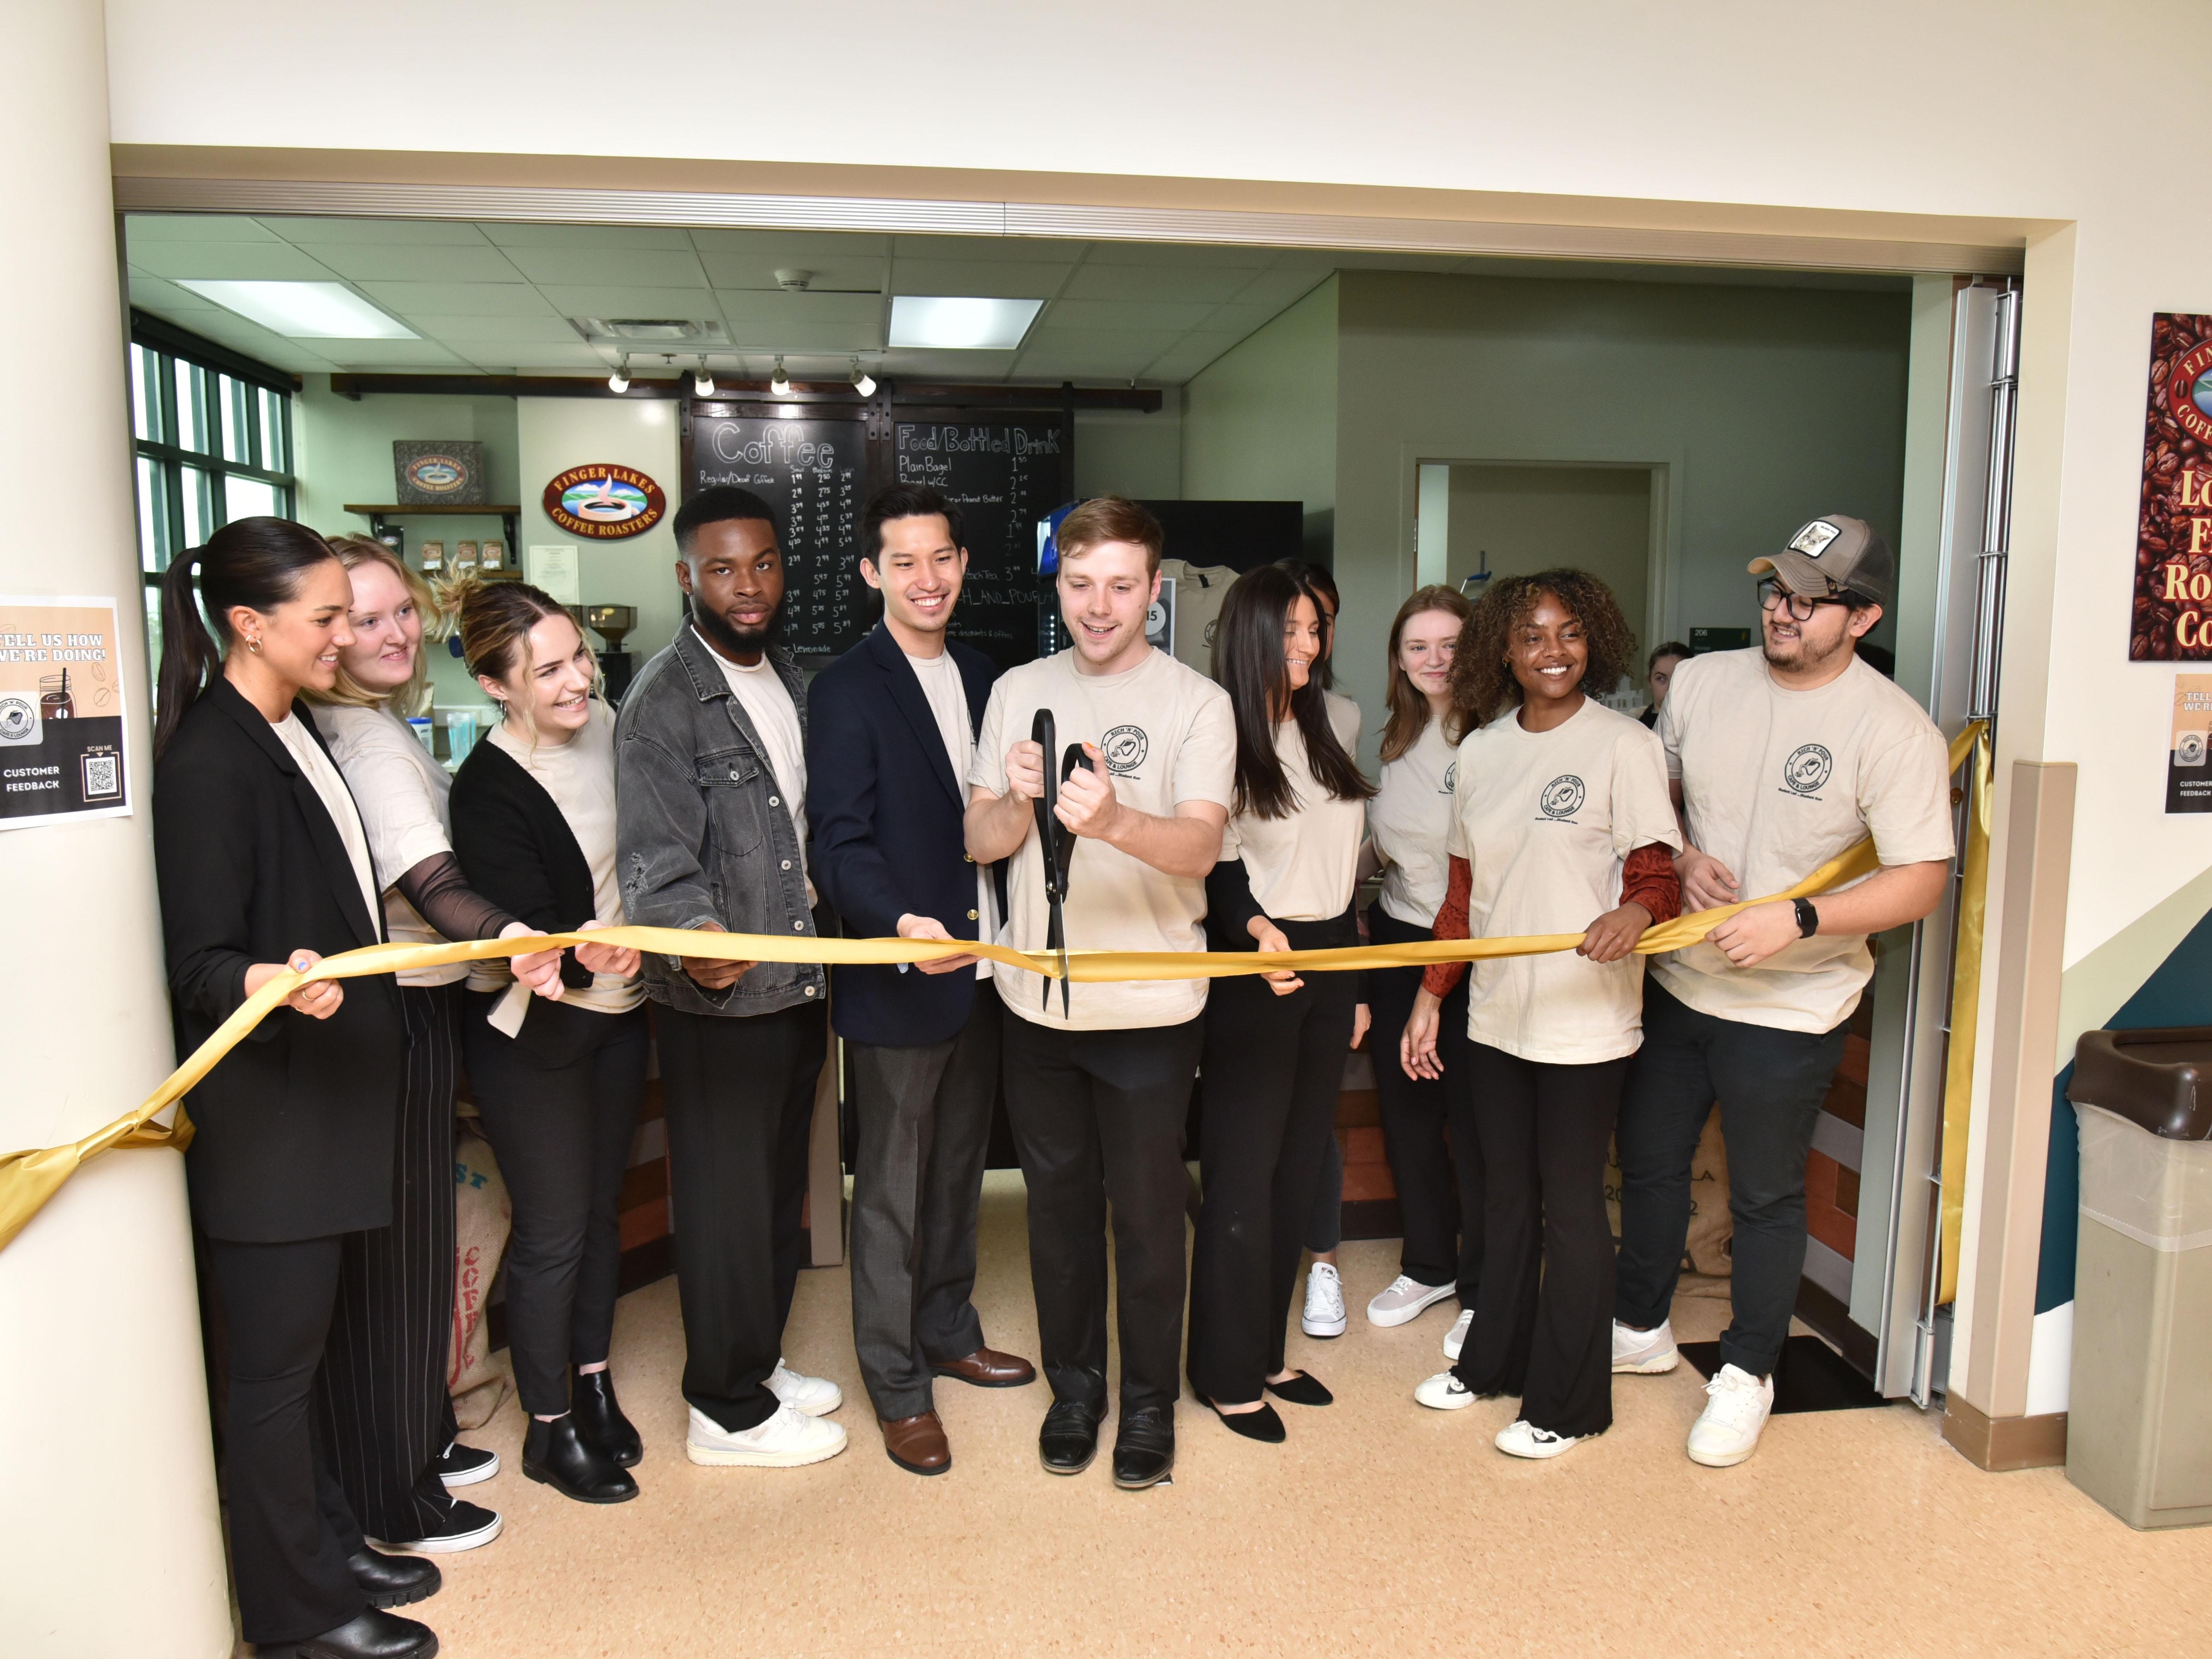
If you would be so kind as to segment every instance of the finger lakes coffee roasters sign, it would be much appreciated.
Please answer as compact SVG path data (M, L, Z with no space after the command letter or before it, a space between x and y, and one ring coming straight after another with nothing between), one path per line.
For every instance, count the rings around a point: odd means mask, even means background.
M2157 313L2154 319L2129 655L2133 660L2199 660L2212 659L2212 316Z
M663 489L646 473L635 468L612 464L591 464L566 470L546 484L541 501L545 516L565 533L596 539L618 539L637 535L658 524L667 510Z

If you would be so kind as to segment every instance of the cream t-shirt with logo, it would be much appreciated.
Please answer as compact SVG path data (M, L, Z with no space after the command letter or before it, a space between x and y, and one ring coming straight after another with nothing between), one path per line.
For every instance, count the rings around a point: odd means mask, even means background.
M1758 648L1702 655L1678 665L1658 726L1670 775L1681 781L1690 842L1728 867L1746 899L1784 891L1870 833L1884 866L1950 859L1954 849L1947 745L1936 726L1906 692L1858 659L1829 684L1805 692L1778 685ZM1874 965L1864 935L1822 935L1796 941L1751 969L1735 968L1717 947L1705 942L1655 959L1654 972L1668 990L1689 1006L1722 1019L1816 1034L1832 1030L1852 1014Z
M1632 851L1655 842L1679 850L1680 836L1668 790L1665 752L1656 735L1635 720L1588 699L1563 725L1539 734L1521 728L1517 708L1469 734L1458 750L1447 852L1470 863L1469 934L1474 938L1577 933L1619 904L1625 860ZM1533 1062L1595 1064L1631 1055L1640 1044L1643 960L1638 956L1601 965L1570 951L1475 962L1470 966L1469 1038Z
M1143 812L1166 818L1184 801L1207 801L1228 810L1233 793L1236 734L1229 697L1220 686L1155 648L1135 668L1105 677L1078 672L1073 648L1009 670L994 684L969 775L969 785L1003 795L1007 789L1006 755L1013 743L1028 739L1038 709L1052 711L1060 749L1086 741L1103 753L1119 801ZM1169 875L1104 842L1080 838L1073 847L1066 903L1066 945L1072 949L1196 951L1204 950L1205 880ZM1132 1029L1182 1024L1203 1012L1206 986L1202 979L1073 985L1068 1018L1062 1018L1056 989L1047 1008L1039 1008L1040 977L1002 964L996 968L997 986L1009 1009L1032 1023L1074 1030ZM1020 950L1045 948L1048 913L1040 841L1033 830L1009 862L1008 910L998 942ZM1056 778L1059 757L1046 762Z
M1452 820L1455 750L1446 739L1443 722L1431 718L1407 751L1382 766L1377 795L1368 805L1368 829L1382 867L1380 902L1386 913L1400 921L1420 927L1431 927L1449 890L1449 867L1446 842Z
M1220 859L1242 860L1255 902L1267 916L1277 921L1323 921L1341 916L1351 905L1357 885L1358 853L1363 833L1365 803L1361 799L1340 799L1332 795L1310 771L1304 736L1294 720L1276 726L1274 744L1296 805L1285 817L1270 819L1250 812L1233 814L1224 828Z

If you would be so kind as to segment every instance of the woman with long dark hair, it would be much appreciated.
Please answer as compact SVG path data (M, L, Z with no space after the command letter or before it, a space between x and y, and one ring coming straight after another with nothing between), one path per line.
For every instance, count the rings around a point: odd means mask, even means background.
M1432 930L1440 939L1584 932L1575 952L1491 959L1473 964L1464 1054L1484 1168L1484 1254L1473 1320L1456 1366L1419 1384L1415 1399L1435 1409L1458 1410L1480 1398L1518 1395L1521 1415L1495 1437L1499 1450L1526 1459L1553 1458L1610 1426L1614 1249L1603 1195L1603 1168L1630 1058L1641 1043L1642 963L1632 951L1644 930L1680 913L1680 890L1672 856L1681 842L1658 736L1584 694L1584 684L1610 688L1633 660L1633 636L1606 585L1581 571L1559 569L1493 581L1464 628L1451 670L1455 711L1469 732L1456 751L1447 893ZM1441 1000L1464 965L1431 967L1401 1037L1402 1066L1414 1077L1437 1077Z
M343 1494L312 1396L328 1350L348 1237L391 1223L395 1133L405 1039L398 991L387 976L304 984L210 1070L184 1101L198 1131L185 1159L206 1273L222 1312L227 1363L223 1444L230 1552L244 1638L256 1644L295 1644L325 1659L425 1659L438 1645L429 1628L383 1610L434 1594L441 1577L434 1563L371 1550ZM331 688L350 633L347 571L320 537L289 521L257 517L234 521L173 562L164 576L152 818L178 1058L187 1056L249 997L287 969L305 972L323 957L380 942L379 890L361 817L300 696Z
M472 967L461 1037L475 1102L509 1188L514 1222L506 1268L507 1328L519 1396L530 1418L522 1457L524 1474L582 1503L625 1502L639 1491L628 1469L641 1460L641 1437L618 1407L608 1364L621 1254L617 1202L644 1089L648 1036L636 951L583 945L562 965L555 1000L536 999L496 961ZM500 723L459 769L450 799L454 847L472 887L523 921L549 932L585 931L623 921L617 870L612 710L597 696L598 664L574 620L558 603L527 583L465 579L453 589L465 662L500 711Z
M1275 973L1219 979L1210 994L1205 1031L1200 1158L1203 1195L1192 1272L1189 1371L1194 1389L1238 1435L1274 1443L1285 1436L1266 1392L1299 1405L1326 1406L1332 1395L1314 1376L1285 1367L1285 1328L1346 1060L1366 1023L1356 973ZM1234 799L1218 861L1207 878L1209 948L1217 951L1328 948L1357 943L1352 904L1368 785L1332 731L1313 666L1321 654L1321 614L1310 584L1286 568L1272 565L1242 576L1225 599L1215 639L1216 674L1231 696L1237 732Z
M328 1360L319 1375L319 1403L348 1501L370 1538L421 1553L453 1553L490 1542L501 1527L498 1513L453 1498L447 1489L487 1480L499 1471L496 1453L459 1445L447 1384L454 1283L454 1103L459 1060L459 1008L464 963L397 975L405 1039L391 1226L347 1237ZM346 535L329 542L349 576L351 643L340 650L334 684L308 690L316 724L359 807L380 881L386 936L394 942L425 944L526 935L537 931L469 890L451 846L447 807L451 776L405 723L422 707L428 678L422 639L441 620L429 586L380 541ZM537 988L558 981L559 951L512 958L513 972Z
M1443 1079L1411 1077L1397 1061L1399 1043L1423 980L1421 969L1372 969L1364 976L1374 1018L1375 1075L1386 1154L1403 1217L1400 1273L1367 1304L1366 1317L1377 1327L1401 1326L1456 1291L1462 1312L1443 1342L1445 1357L1457 1359L1474 1304L1482 1257L1482 1164L1462 1067L1447 1067ZM1432 585L1411 594L1394 617L1389 641L1389 680L1378 793L1369 811L1368 859L1382 877L1381 894L1366 913L1368 942L1385 945L1428 939L1446 892L1453 763L1462 730L1451 701L1451 665L1472 607L1456 588ZM1467 995L1463 979L1445 1000L1442 1026L1446 1048L1455 1052L1463 1042Z

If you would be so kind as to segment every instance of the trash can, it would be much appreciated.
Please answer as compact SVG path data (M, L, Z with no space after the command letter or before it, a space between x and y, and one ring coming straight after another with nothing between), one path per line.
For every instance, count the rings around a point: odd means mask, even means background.
M2133 1527L2148 1528L2212 1523L2212 1027L2086 1033L2080 1038L2068 1098L2075 1105L2081 1132L2081 1198L2067 1459L2069 1480Z

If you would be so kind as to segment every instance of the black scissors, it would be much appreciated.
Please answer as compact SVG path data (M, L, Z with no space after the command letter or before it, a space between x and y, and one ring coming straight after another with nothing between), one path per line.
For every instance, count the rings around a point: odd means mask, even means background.
M1044 869L1048 915L1046 951L1057 954L1064 1018L1068 1016L1070 998L1064 908L1075 835L1055 815L1060 787L1078 767L1088 765L1081 744L1069 744L1055 771L1056 728L1052 711L1040 708L1033 718L1032 737L1042 750L1042 793L1033 802ZM1048 1012L1051 986L1048 979L1040 1006Z

